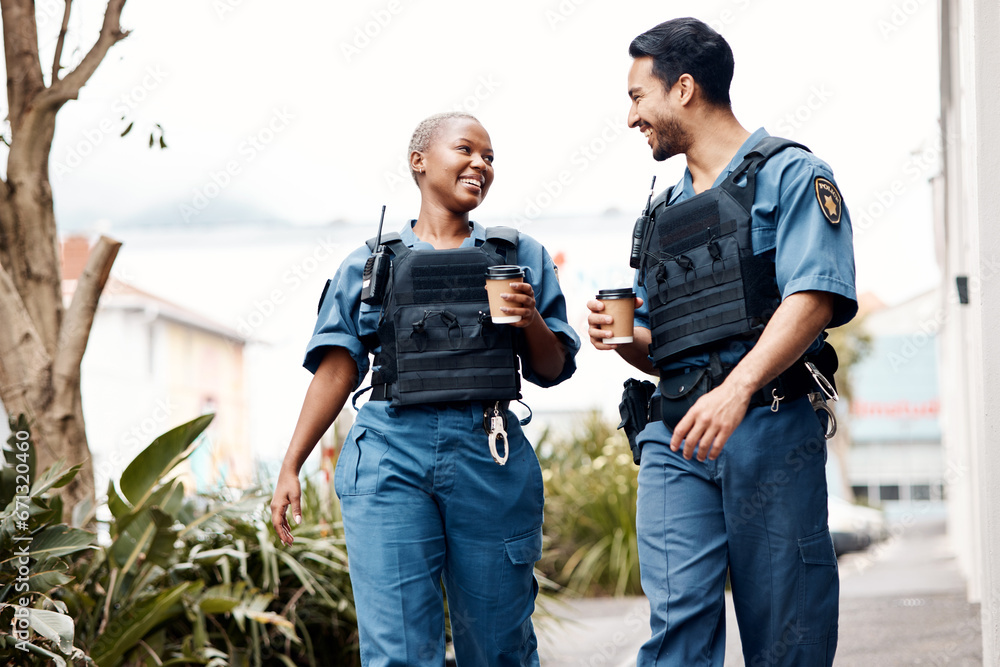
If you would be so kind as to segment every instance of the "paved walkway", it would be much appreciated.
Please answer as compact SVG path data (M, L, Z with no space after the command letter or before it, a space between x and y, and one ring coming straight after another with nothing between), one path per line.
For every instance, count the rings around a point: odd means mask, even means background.
M934 519L896 525L891 538L862 552L847 554L840 559L841 589L840 638L835 666L839 667L888 667L916 665L965 667L982 665L979 605L966 603L964 583L946 541L943 521ZM576 600L549 606L550 613L564 620L542 619L537 622L542 667L634 667L638 649L648 636L648 605L644 597L633 598ZM737 627L729 600L726 667L743 666Z

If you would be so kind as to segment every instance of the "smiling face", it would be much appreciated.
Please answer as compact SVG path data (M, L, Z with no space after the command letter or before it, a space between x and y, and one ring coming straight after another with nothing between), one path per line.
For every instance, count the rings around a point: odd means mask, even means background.
M414 151L411 155L411 165L420 175L418 182L422 197L454 213L467 213L482 203L494 178L493 162L494 154L489 135L480 123L470 118L452 118L446 120L435 130L426 151Z
M632 101L628 117L628 125L639 129L646 138L652 150L654 159L660 161L687 151L691 143L689 135L680 122L678 116L680 91L677 82L668 92L660 79L653 74L653 59L649 57L641 57L634 60L628 76L628 94Z

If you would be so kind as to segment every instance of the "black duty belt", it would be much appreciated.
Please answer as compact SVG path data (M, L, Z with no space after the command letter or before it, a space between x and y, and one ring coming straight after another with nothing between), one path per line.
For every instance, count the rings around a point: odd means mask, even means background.
M819 389L814 378L806 365L807 361L815 362L822 374L832 381L833 375L837 367L836 355L828 344L816 357L802 357L779 376L752 394L748 407L773 406L785 401L793 401ZM690 372L683 374L677 374L661 377L660 387L661 393L651 398L648 416L649 421L662 420L664 413L664 403L674 403L662 397L665 386L672 384L677 386L677 380L687 377L700 378L698 374ZM690 396L687 402L690 406L701 395L722 384L733 368L724 368L714 373L705 368L707 377L702 390L697 396Z
M372 385L371 393L368 400L373 401L391 401L392 383L380 383ZM455 400L452 401L428 403L425 405L441 408L448 408L463 409L467 407L472 403L488 404L492 405L494 401L488 401L478 400L472 401L464 400ZM501 409L505 411L509 405L511 401L507 400L499 401Z

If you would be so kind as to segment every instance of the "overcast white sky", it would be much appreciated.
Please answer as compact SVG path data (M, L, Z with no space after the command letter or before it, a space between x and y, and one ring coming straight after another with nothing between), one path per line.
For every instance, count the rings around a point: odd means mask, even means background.
M934 283L929 178L938 168L936 3L929 0L850 0L831 4L784 0L647 1L563 0L474 3L437 0L299 1L279 4L262 0L129 0L123 22L133 33L115 48L80 97L61 113L51 163L57 218L63 228L106 228L126 238L122 225L144 221L182 225L237 220L312 224L341 219L375 224L381 203L388 204L392 228L417 211L417 190L401 170L411 130L425 115L459 107L477 114L491 134L496 152L497 179L477 218L494 222L540 215L571 219L612 209L639 211L653 173L664 188L682 173L682 158L655 164L641 135L626 128L628 45L633 36L672 16L695 15L719 29L735 49L734 111L749 130L761 127L804 143L832 166L855 222L859 286L894 302ZM73 27L86 31L99 21L101 1L79 0ZM59 0L39 0L44 32L57 30ZM168 150L147 149L148 132L158 122L164 129ZM118 136L129 121L136 128L123 139Z

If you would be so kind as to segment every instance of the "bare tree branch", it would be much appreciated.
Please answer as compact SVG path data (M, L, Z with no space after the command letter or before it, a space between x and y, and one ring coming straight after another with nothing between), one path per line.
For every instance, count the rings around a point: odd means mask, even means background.
M68 27L71 10L72 0L65 0L65 6L63 18L60 31L58 38L54 56L52 69L51 82L55 83L59 78L60 63L65 40L68 31Z
M13 140L17 136L25 110L30 108L37 94L45 88L38 53L38 40L35 13L35 4L33 0L0 0L7 81L7 105Z
M79 381L80 365L88 342L92 324L100 297L110 275L111 269L122 243L103 235L91 250L87 263L79 279L60 331L58 351L55 358L54 373L57 385L67 381Z
M78 97L79 92L96 70L112 46L128 36L128 32L121 31L120 18L126 0L109 0L102 27L97 41L76 68L61 80L53 81L51 86L39 96L39 104L52 108L58 108L67 101Z

